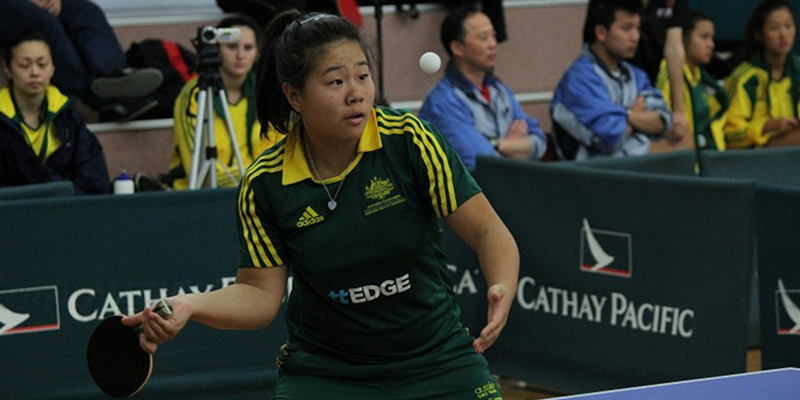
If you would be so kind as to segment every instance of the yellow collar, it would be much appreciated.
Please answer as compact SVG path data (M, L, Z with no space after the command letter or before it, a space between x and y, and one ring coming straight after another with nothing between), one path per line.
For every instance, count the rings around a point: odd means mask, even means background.
M54 114L60 111L60 109L66 105L69 100L67 96L62 94L55 86L52 85L48 86L46 95L48 107L48 112ZM0 89L0 113L4 114L10 119L14 119L16 115L16 111L11 96L10 87L7 86Z
M377 119L374 107L358 144L357 154L354 160L347 169L339 175L320 182L314 179L309 167L305 154L302 142L299 138L300 124L297 124L293 130L289 133L285 146L286 150L283 157L283 164L282 185L286 186L309 179L319 183L323 183L327 184L341 180L345 176L357 165L364 153L377 150L382 148L382 142L377 127Z
M699 67L695 66L694 68L690 67L687 63L684 63L684 74L693 87L697 86L701 79L701 72Z
M13 103L11 99L10 90L8 87L3 87L5 88L0 89L0 113L1 113L10 119L14 118L16 114L16 111Z

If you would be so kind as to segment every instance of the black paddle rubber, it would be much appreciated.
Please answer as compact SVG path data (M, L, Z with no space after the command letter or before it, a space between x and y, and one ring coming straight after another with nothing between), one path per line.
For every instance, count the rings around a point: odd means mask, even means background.
M117 315L105 319L95 330L90 338L87 350L87 358L89 370L98 387L109 396L117 398L131 397L142 389L152 375L153 357L140 347L138 334L137 330L122 323L122 316Z

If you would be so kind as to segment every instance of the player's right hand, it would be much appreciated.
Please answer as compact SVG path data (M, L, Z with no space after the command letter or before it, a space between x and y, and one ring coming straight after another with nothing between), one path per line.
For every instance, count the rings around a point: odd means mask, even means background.
M139 339L142 349L151 354L155 354L158 345L174 339L187 323L190 317L188 303L183 295L167 299L172 309L172 314L167 318L162 317L154 311L149 306L139 313L122 318L122 323L128 326L135 327L141 325L142 329Z

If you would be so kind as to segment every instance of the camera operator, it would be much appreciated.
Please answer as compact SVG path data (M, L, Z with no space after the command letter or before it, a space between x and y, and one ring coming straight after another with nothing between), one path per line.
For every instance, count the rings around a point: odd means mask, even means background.
M252 70L258 56L259 26L255 21L245 15L236 15L223 19L215 29L208 27L199 30L197 41L199 60L199 76L186 84L176 100L174 111L175 142L168 179L169 185L175 189L187 189L191 172L195 130L198 120L198 95L200 91L199 79L210 79L213 95L213 109L214 136L217 148L216 173L218 187L235 187L244 171L240 171L237 158L232 144L231 134L235 133L235 141L238 145L244 167L248 167L256 157L283 137L270 129L267 141L260 138L261 127L255 115L255 74ZM234 132L228 132L223 106L229 110ZM218 94L221 86L228 97L226 105ZM238 28L240 34L238 39L228 33L236 30L227 28Z

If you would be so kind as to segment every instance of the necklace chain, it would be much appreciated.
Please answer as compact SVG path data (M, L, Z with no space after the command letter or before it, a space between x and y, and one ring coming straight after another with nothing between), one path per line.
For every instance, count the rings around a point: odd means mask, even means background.
M329 190L323 181L320 175L315 166L309 147L307 138L304 135L303 140L307 156L311 166L313 172L320 181L329 199L329 201L327 205L330 211L332 211L336 208L337 204L336 199L343 185L346 175L342 178L336 191L332 197ZM355 159L358 153L356 153L348 164L345 168L345 171L349 166Z

